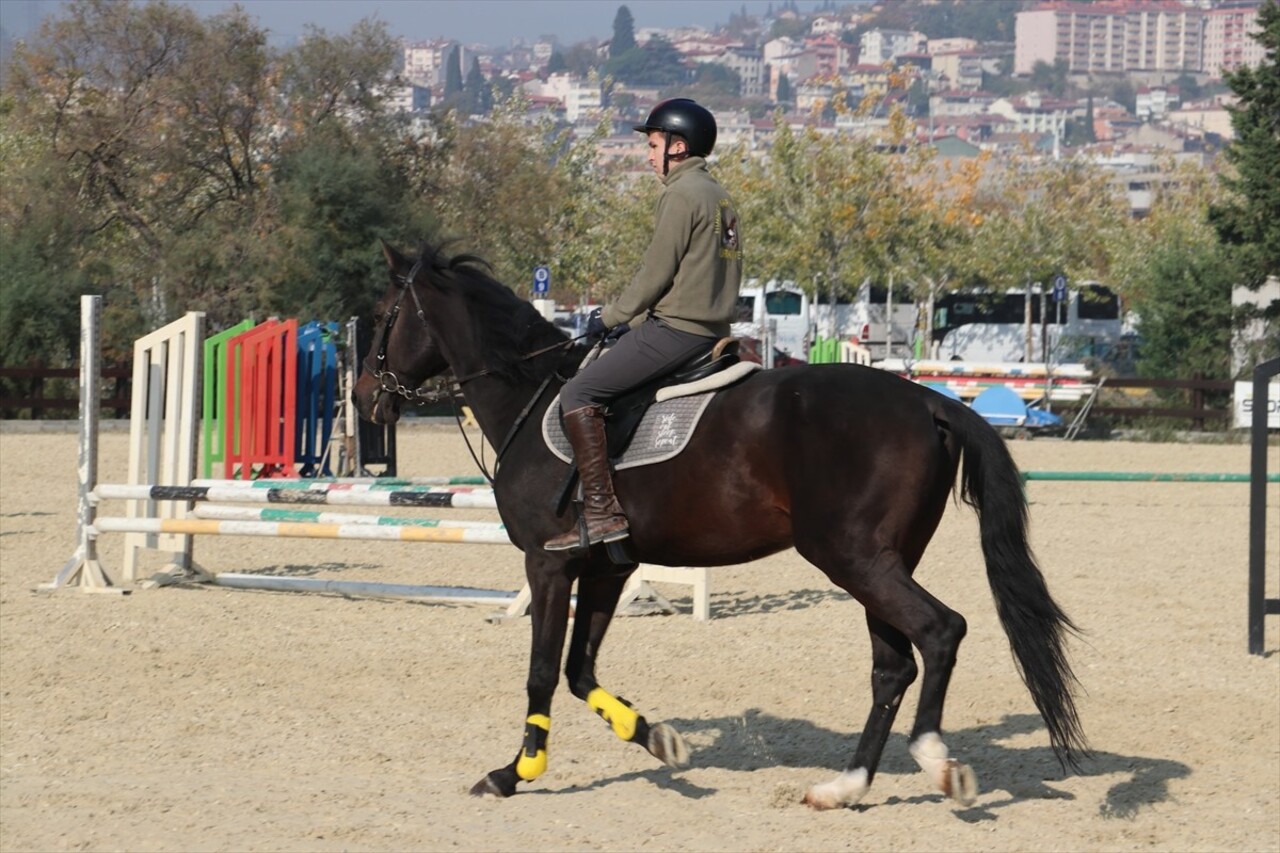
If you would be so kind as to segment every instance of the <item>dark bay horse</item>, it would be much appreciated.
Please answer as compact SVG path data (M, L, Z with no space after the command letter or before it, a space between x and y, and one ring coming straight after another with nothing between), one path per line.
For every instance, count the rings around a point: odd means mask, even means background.
M972 769L950 756L940 734L944 700L967 622L920 586L912 576L954 490L977 511L989 585L1021 675L1047 727L1050 744L1063 767L1076 769L1087 748L1071 692L1075 683L1064 645L1075 627L1051 597L1027 542L1027 509L1018 471L1001 438L985 421L962 404L882 370L852 365L813 365L759 371L713 398L687 447L671 461L624 470L616 476L616 491L631 521L631 545L640 562L677 566L737 565L792 547L864 606L872 653L872 707L854 753L841 774L808 790L804 801L819 809L856 804L871 784L904 693L920 674L912 648L919 651L923 674L909 751L935 787L964 804L978 791ZM574 524L572 511L556 516L556 496L569 468L547 449L538 424L562 382L586 353L488 272L481 260L426 246L412 259L383 244L392 279L379 305L372 350L352 395L364 419L392 423L423 381L452 371L488 442L499 451L494 494L512 542L523 551L532 598L532 644L524 741L514 760L478 781L471 793L508 796L546 771L551 704L568 627L572 586L577 582L577 605L565 668L569 690L605 720L620 739L638 744L671 767L687 766L689 753L682 736L666 723L650 723L630 705L601 687L596 675L597 656L629 573L613 564L600 546L577 552L547 552L542 543Z

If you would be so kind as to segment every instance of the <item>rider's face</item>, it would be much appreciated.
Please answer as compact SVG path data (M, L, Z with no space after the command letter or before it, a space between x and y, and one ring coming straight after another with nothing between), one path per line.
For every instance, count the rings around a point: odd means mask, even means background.
M661 131L654 131L647 134L648 163L658 177L663 177L664 144L666 135ZM679 137L673 137L670 145L669 152L673 156L683 154L687 151L687 143Z

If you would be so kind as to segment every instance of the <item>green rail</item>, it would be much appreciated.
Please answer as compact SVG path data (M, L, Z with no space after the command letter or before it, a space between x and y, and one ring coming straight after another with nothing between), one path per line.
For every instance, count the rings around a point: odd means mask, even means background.
M1165 473L1143 472L1093 472L1071 471L1023 471L1022 478L1024 483L1031 480L1082 481L1141 482L1251 482L1251 476L1246 473ZM1266 482L1280 482L1280 472L1267 474Z

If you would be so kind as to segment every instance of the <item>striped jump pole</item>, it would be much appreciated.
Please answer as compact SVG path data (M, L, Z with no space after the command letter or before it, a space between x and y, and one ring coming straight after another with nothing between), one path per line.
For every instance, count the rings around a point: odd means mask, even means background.
M251 506L223 506L200 503L193 508L193 517L205 519L247 521L294 522L343 525L348 524L431 527L444 529L459 528L500 531L505 535L505 525L498 522L458 519L403 518L362 514L307 510L298 510Z
M338 539L483 544L511 544L505 531L480 528L449 528L363 524L333 524L293 522L104 517L95 520L92 531L96 534L122 532L161 534L257 536L279 538Z
M152 501L204 501L228 503L317 504L359 506L395 506L473 508L497 508L492 490L448 491L448 487L413 487L400 491L322 490L280 488L262 489L233 486L166 486L156 485L100 484L93 491L97 499L112 499Z
M390 489L400 489L412 487L454 487L475 486L488 488L491 484L481 475L467 476L377 477L264 478L255 480L219 479L194 479L190 484L194 486L235 486L245 488L350 488L364 486L367 490Z

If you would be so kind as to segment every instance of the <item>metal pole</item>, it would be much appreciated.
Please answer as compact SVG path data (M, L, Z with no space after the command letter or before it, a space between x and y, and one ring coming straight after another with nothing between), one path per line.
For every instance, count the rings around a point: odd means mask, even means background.
M1268 379L1280 372L1280 358L1256 366L1253 375L1253 405L1251 429L1251 475L1249 529L1248 650L1250 654L1263 655L1265 617L1268 613L1280 614L1280 599L1265 600L1266 505L1267 501L1266 488L1268 399Z
M81 300L80 385L79 408L80 419L78 465L78 485L76 551L50 583L43 585L43 589L56 589L71 585L103 589L112 586L100 565L91 531L96 515L96 502L92 494L97 485L100 387L100 345L99 324L102 296L84 295Z

